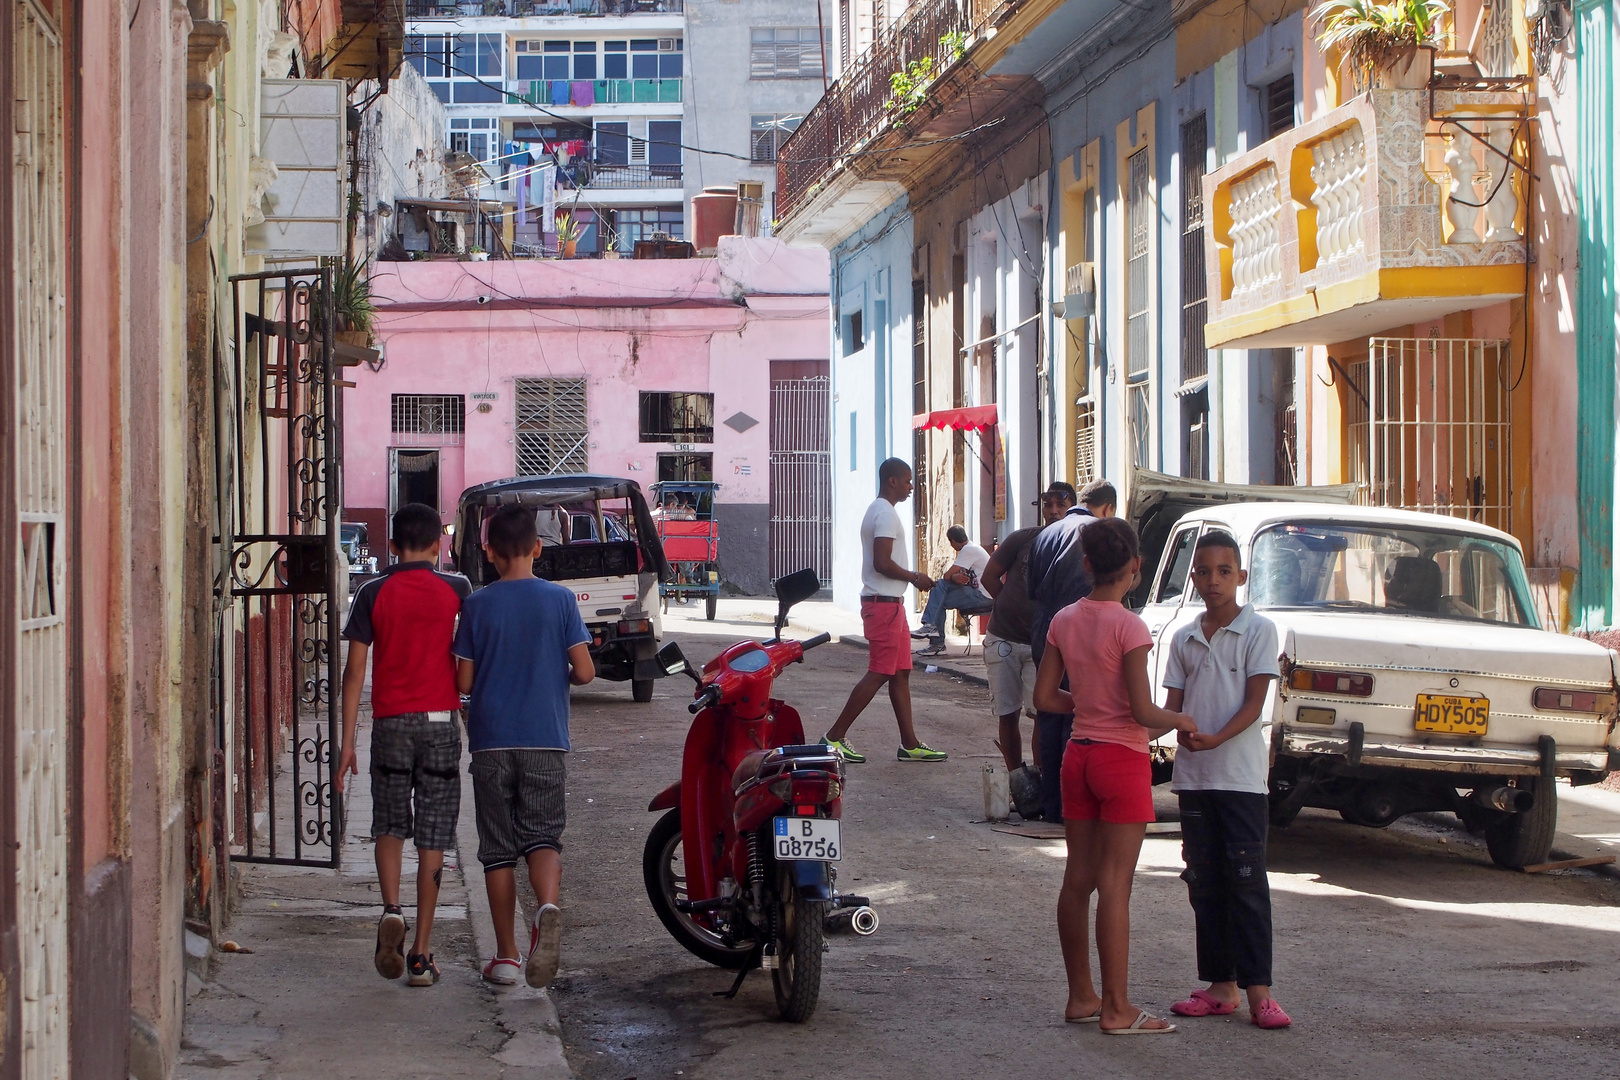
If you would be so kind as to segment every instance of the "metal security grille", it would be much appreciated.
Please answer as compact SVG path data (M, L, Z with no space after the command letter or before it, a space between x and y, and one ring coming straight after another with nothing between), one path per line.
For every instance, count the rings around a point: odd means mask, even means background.
M1182 203L1181 256L1181 378L1184 383L1208 375L1208 353L1205 347L1205 327L1207 320L1207 287L1204 252L1205 223L1202 184L1205 173L1207 146L1206 115L1201 113L1181 127L1181 181Z
M1353 407L1348 416L1352 454L1365 453L1365 469L1353 471L1367 503L1460 516L1506 530L1512 528L1511 369L1507 340L1413 338L1372 338L1365 370L1365 404L1362 416Z
M10 205L0 209L10 217L13 262L1 287L9 292L11 339L0 355L12 367L0 434L14 440L0 459L14 470L17 561L3 571L13 576L19 607L6 615L15 671L0 690L12 699L7 713L14 717L14 773L0 782L0 797L10 801L15 845L10 853L10 911L23 959L13 978L19 989L20 1076L64 1076L70 1071L65 1018L68 1002L68 804L67 629L62 616L66 600L67 432L66 276L62 42L49 16L30 0L13 0L5 17L11 20L10 72L0 80L13 97ZM7 1047L0 1033L0 1057Z
M588 428L585 381L581 379L516 379L515 391L516 409L515 437L516 443L516 475L537 476L587 472L588 468Z
M1076 405L1075 425L1076 437L1075 466L1075 482L1078 487L1097 478L1096 456L1097 452L1096 423L1096 404L1091 398L1083 398Z
M332 772L338 747L341 589L339 575L341 443L334 414L337 398L332 330L335 321L330 269L310 268L234 276L231 280L234 329L229 365L222 368L222 405L216 437L228 457L222 468L218 560L222 567L220 608L215 614L214 750L222 771L228 771L229 810L219 809L235 860L334 867L340 866L343 835L342 795L333 789Z
M831 524L830 379L824 375L806 378L773 379L771 384L770 521L771 573L774 579L813 566L824 586L831 582L832 529Z
M397 446L438 446L463 444L465 428L465 401L462 395L396 395L391 398L392 434L391 444Z

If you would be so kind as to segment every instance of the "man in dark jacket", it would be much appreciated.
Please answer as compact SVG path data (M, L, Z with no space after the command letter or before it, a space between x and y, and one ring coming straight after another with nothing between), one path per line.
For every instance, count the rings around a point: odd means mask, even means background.
M1088 484L1080 491L1080 505L1073 507L1062 519L1044 528L1032 542L1027 577L1028 591L1034 607L1030 639L1034 664L1039 668L1051 619L1057 612L1092 592L1092 580L1085 568L1080 542L1081 532L1094 521L1116 515L1118 496L1112 483L1099 479ZM1073 715L1040 712L1037 716L1037 750L1041 776L1043 819L1052 822L1062 822L1060 767L1070 737Z

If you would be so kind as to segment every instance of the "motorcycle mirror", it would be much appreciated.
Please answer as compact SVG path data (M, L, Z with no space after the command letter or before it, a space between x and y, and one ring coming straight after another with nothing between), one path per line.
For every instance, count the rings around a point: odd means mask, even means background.
M672 676L684 673L690 673L690 666L678 644L674 642L670 642L661 648L656 655L656 660L660 668L666 676Z

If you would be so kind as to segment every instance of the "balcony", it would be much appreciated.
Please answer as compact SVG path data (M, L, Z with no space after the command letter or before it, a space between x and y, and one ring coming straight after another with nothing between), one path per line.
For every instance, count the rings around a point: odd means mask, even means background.
M684 10L684 0L458 0L405 0L405 18L410 21L420 20L489 17L572 16L618 16L644 14L679 13Z
M847 173L852 184L877 182L869 196L882 202L905 163L884 163L876 152L853 157L852 152L902 147L908 139L946 141L971 128L992 122L1002 100L1027 90L1024 79L1005 80L972 71L972 62L963 63L976 46L989 38L988 32L1022 7L1026 0L921 0L908 6L902 16L832 85L780 149L778 160L777 213L792 235L807 229L837 229L837 215L804 214L798 222L788 221L840 173ZM910 112L896 106L890 76L915 70L923 64L928 83L927 104ZM974 95L972 102L962 103L970 86Z
M1340 342L1521 296L1525 285L1524 174L1515 145L1530 105L1524 93L1492 86L1484 89L1373 90L1299 128L1278 136L1204 177L1208 227L1205 243L1209 304L1207 348L1281 347Z
M589 161L577 161L563 167L558 173L558 187L563 189L602 190L682 189L683 185L681 165L615 164L601 164Z
M574 81L552 80L513 80L507 83L510 104L527 103L551 108L572 107L589 108L604 104L624 104L681 103L683 99L683 78L653 79Z

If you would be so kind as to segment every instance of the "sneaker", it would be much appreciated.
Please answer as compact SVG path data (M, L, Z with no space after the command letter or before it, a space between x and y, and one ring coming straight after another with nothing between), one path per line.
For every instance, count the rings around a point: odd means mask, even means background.
M499 986L512 986L518 984L518 977L523 965L516 959L494 957L482 968L482 976L485 981Z
M406 960L404 945L407 927L401 908L396 905L385 906L385 912L378 924L374 962L377 971L384 979L397 979L404 975L406 970Z
M941 636L941 632L938 627L927 624L922 624L915 630L911 631L910 636L915 639L934 639Z
M836 751L844 761L851 763L866 763L866 757L858 752L845 740L831 740L824 736L820 740L820 744Z
M407 963L409 974L407 981L409 986L422 987L434 985L440 979L440 972L435 962L433 954L412 954L407 957Z
M923 657L944 655L946 652L946 645L941 641L934 641L928 646L917 651L914 655Z
M547 986L555 975L559 964L561 915L560 909L554 904L546 903L541 905L532 923L529 953L525 969L526 980L531 987L539 988Z
M902 747L897 750L897 761L943 761L947 759L947 754L928 747L924 744L919 743L915 748L909 748Z

